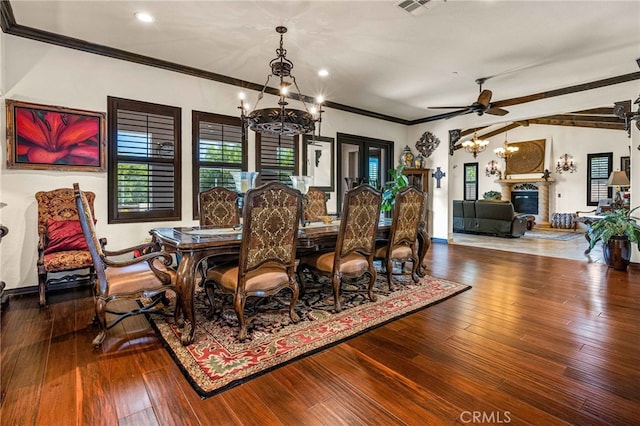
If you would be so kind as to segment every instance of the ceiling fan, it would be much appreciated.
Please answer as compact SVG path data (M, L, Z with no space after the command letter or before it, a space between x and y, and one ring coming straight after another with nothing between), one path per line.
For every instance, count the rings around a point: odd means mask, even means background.
M475 81L479 86L479 95L476 101L470 105L466 106L429 107L429 109L456 109L456 111L445 113L435 116L439 119L446 119L460 115L475 113L480 116L485 113L493 115L502 116L506 115L508 111L500 108L492 107L491 102L492 92L486 89L482 91L482 84L487 80L486 76L485 78L479 78ZM434 119L434 116L429 118Z

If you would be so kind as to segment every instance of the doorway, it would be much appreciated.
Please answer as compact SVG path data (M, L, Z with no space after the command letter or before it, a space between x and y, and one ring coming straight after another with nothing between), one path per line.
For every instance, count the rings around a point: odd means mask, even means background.
M389 169L392 168L392 158L394 150L394 142L355 135L337 133L337 183L336 187L337 197L337 210L341 212L342 200L345 192L352 187L362 183L366 183L379 190L384 187L384 183L390 179Z

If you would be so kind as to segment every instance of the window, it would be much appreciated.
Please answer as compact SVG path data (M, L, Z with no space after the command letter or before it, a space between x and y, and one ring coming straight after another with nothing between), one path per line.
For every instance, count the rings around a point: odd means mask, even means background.
M478 200L478 163L464 163L464 200Z
M181 220L181 212L180 150L181 144L181 108L172 107L112 97L108 97L108 138L109 142L108 169L108 223L145 222L163 220Z
M239 117L234 117L194 111L192 115L193 173L193 219L199 219L199 193L217 186L224 187L235 191L234 181L231 172L247 170L247 145L246 138L243 134L241 121Z
M612 189L607 186L607 181L612 169L612 165L613 153L600 153L598 154L588 154L587 191L587 205L592 206L597 206L600 199L612 197Z
M287 184L291 184L290 176L298 174L298 148L298 136L282 136L256 133L256 168L259 173L260 183L263 184L273 181L279 181Z

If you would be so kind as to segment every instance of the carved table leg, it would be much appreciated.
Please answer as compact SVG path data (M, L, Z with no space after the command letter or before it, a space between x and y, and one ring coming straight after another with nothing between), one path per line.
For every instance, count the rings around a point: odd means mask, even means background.
M176 292L177 296L174 317L176 324L180 325L184 322L184 327L181 339L182 345L187 345L193 342L195 335L195 312L194 305L195 279L197 270L197 266L204 256L200 253L187 252L183 252L176 276Z

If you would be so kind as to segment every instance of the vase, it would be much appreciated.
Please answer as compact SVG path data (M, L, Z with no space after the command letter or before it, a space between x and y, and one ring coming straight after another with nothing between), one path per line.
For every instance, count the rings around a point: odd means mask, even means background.
M630 262L631 254L631 243L626 236L614 236L609 239L609 241L603 244L603 253L606 264L616 270L622 271L626 271Z

